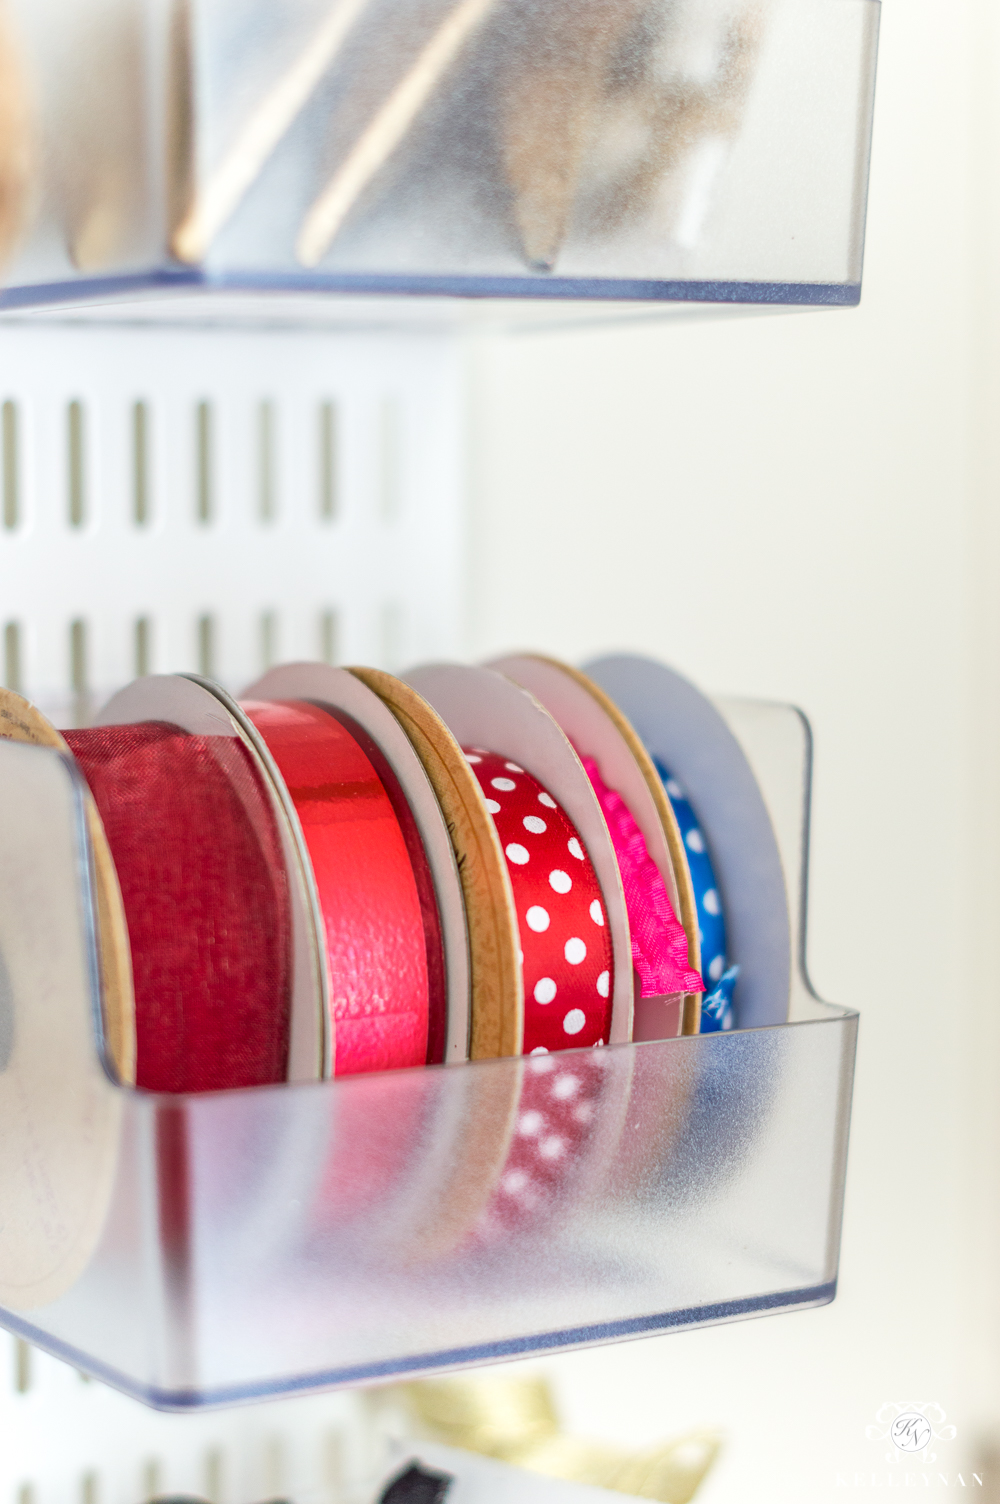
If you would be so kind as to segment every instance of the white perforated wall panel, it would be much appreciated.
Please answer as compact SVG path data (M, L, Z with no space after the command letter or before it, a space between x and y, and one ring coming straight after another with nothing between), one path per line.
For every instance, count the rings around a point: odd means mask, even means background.
M244 1504L288 1498L298 1504L367 1504L373 1481L385 1464L386 1442L376 1404L364 1395L339 1394L304 1398L206 1414L168 1415L151 1411L0 1332L0 1504L139 1504L156 1495L193 1495L216 1504Z
M0 681L36 700L62 724L82 719L108 693L140 672L198 670L237 690L274 661L306 657L390 667L460 652L464 498L464 356L457 336L269 328L107 326L49 321L40 325L0 324ZM297 1504L348 1504L361 1499L381 1460L371 1407L356 1395L318 1397L207 1415L157 1415L0 1333L0 1504L137 1504L157 1493L190 1493L224 1504L290 1497Z
M462 539L462 354L457 338L439 335L90 326L0 326L0 620L3 682L69 714L141 672L198 670L237 688L274 661L306 657L393 666L457 650Z

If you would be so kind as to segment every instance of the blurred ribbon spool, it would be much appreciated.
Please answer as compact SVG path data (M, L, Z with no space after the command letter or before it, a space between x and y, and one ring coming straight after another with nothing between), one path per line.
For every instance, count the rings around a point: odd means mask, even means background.
M424 891L432 891L420 842L406 836L383 781L356 735L325 708L302 701L247 701L241 707L261 733L291 794L309 853L323 917L334 1033L334 1074L393 1069L440 1061L444 1054L445 1003L440 934L434 901L422 905L416 867L421 864Z
M101 818L92 796L85 800L88 837L90 842L97 916L104 1051L113 1074L125 1084L135 1082L136 1048L133 985L129 937L119 882ZM0 689L0 737L69 753L68 742L35 707L11 691Z
M0 737L27 746L6 746L1 786L5 860L0 873L0 1180L4 1188L0 1236L0 1305L22 1311L58 1300L83 1272L101 1235L115 1183L123 1095L112 1089L95 1047L94 983L107 979L107 962L117 963L98 906L98 871L91 846L101 823L80 775L59 764L72 762L60 737L31 705L0 690ZM112 1074L115 1067L105 1022L105 1059ZM105 896L120 903L116 885ZM80 880L88 867L91 881Z
M483 1380L427 1380L388 1391L385 1398L401 1397L419 1434L451 1447L478 1453L529 1471L671 1504L689 1504L715 1459L722 1441L717 1432L707 1429L695 1430L654 1448L631 1452L562 1431L550 1386L542 1376L511 1379L495 1377Z
M729 1031L734 1027L733 995L739 972L739 965L727 966L727 948L725 920L720 893L709 849L695 812L680 784L658 758L653 760L670 800L685 844L697 908L706 991L702 999L701 1033Z
M426 1468L420 1463L411 1463L388 1483L379 1496L378 1504L442 1504L455 1480L454 1475Z
M791 994L794 949L785 870L769 806L746 749L754 735L752 719L742 715L737 701L726 710L664 664L637 655L621 654L591 661L586 672L627 715L651 757L661 760L689 796L711 855L726 920L727 943L740 961L739 1012L741 1028L785 1023ZM663 800L668 795L654 770Z
M36 123L29 89L27 64L10 16L8 4L0 4L0 266L5 266L12 257L31 217L33 180L38 160Z

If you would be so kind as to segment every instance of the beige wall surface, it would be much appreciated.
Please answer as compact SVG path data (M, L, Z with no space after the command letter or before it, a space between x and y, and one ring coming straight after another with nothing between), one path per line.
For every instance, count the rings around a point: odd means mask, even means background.
M573 1426L636 1445L702 1422L722 1425L729 1445L703 1496L707 1504L831 1500L886 1486L885 1448L865 1437L882 1401L938 1401L959 1431L913 1488L969 1488L969 1497L1000 1498L1000 1458L989 1455L1000 1414L997 1203L1000 958L997 954L998 597L1000 492L993 455L996 333L989 288L1000 267L992 221L1000 161L990 89L1000 91L994 0L884 0L864 297L860 310L527 336L492 343L478 355L470 646L477 654L527 644L578 659L598 649L629 648L659 655L709 689L793 700L810 714L817 740L809 961L819 993L862 1011L839 1298L831 1308L560 1357L547 1363Z

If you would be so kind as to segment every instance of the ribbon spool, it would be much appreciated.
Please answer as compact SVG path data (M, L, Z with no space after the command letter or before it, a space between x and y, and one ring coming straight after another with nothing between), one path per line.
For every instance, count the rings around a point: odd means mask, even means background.
M380 1083L388 1097L367 1141L371 1162L367 1175L359 1164L331 1166L331 1177L349 1175L375 1199L386 1186L390 1167L395 1188L380 1211L379 1247L405 1247L408 1258L426 1258L489 1244L519 1227L541 1228L588 1175L602 1172L611 1162L629 1103L630 1060L617 1057L613 1081L606 1052L575 1049L572 1059L554 1055L507 1063L501 1070L463 1074L461 1098L455 1082L448 1084L448 1100L438 1095L434 1079ZM379 671L352 669L384 698L419 753L448 821L463 886L472 953L473 1059L513 1051L499 1048L497 1007L507 998L507 1017L519 1001L520 990L498 988L499 962L507 961L509 978L520 980L518 917L531 903L517 904L513 882L525 864L508 864L489 801L507 800L529 781L527 816L551 820L551 795L520 772L500 765L489 773L515 784L515 790L494 790L485 776L487 761L470 762L437 711L412 686ZM548 885L547 872L584 866L567 848L577 830L525 832L515 808L507 807L516 840L530 842L552 835L563 844L543 875L544 901L554 906L563 897ZM414 1121L413 1093L422 1088L424 1154L413 1154L413 1139L390 1126L398 1120ZM535 1003L529 992L522 1048L532 1048L530 1009L540 1016L554 1007ZM566 1034L556 1013L554 1045L572 1049L581 1037ZM486 674L486 691L508 700L512 687ZM574 789L590 797L578 765L570 755ZM556 951L562 979L574 970L562 953L566 933ZM581 930L594 926L588 909L597 891L582 906ZM527 931L529 939L554 938L554 925L544 932ZM330 1183L342 1203L346 1188ZM537 792L545 792L550 806L537 803ZM537 979L558 967L542 966Z
M673 810L653 761L626 717L592 679L563 663L534 655L510 655L487 665L528 690L550 713L571 741L590 777L612 833L628 905L633 960L638 968L633 1039L644 1040L698 1032L700 1017L700 954L697 910L685 848Z
M538 803L538 791L544 792L567 820L593 871L603 903L611 952L609 985L611 1016L605 1043L627 1042L631 1036L633 997L628 919L615 855L598 802L574 750L554 720L532 697L509 680L489 670L455 665L432 665L412 671L406 680L430 702L464 749L479 748L526 772L523 777L536 785L531 803L545 815L545 806ZM501 823L504 797L521 797L517 773L507 768L505 781L514 786L493 791L502 811L491 813L505 846L511 884L518 881L516 914L526 957L529 949L525 937L533 937L531 909L547 907L541 900L543 892L553 905L561 895L548 883L550 868L541 871L532 888L520 880L523 867L531 867L530 850L525 863L519 850L512 858L509 848L514 844L527 851L535 833L521 824L522 840L514 841ZM560 1003L569 1013L579 1006L585 1014L598 996L595 976L593 991L585 985L578 1004L562 994ZM521 1004L534 1010L550 1005L532 997ZM564 1048L572 1048L572 1035L566 1034ZM511 816L521 822L529 816L514 812ZM593 922L592 927L600 935L602 928Z
M335 1151L327 1156L312 1199L314 1224L329 1231L374 1218L380 1230L376 1242L390 1255L404 1248L409 1258L430 1258L450 1250L468 1234L496 1178L511 1129L516 1098L509 1079L475 1073L467 1077L408 1071L357 1084L344 1079L333 1101ZM469 769L446 729L414 692L389 676L369 671L384 695L378 695L358 674L314 664L293 664L271 671L248 689L244 707L267 738L272 737L258 706L294 698L344 718L372 759L383 758L379 771L388 789L396 779L404 815L412 819L418 854L426 859L444 952L447 1010L443 1047L436 1057L450 1063L469 1059L484 1045L483 1017L470 1011L472 958L475 954L479 1002L488 972L490 987L496 986L495 970L483 956L482 927L467 917L462 878L466 865L453 847L454 832L461 826L461 799L447 798L443 811L436 792L454 771L471 785L477 805L482 805ZM393 708L404 704L426 726L435 746L417 748ZM487 850L486 872L503 866L502 852ZM368 885L385 908L384 884L372 885L369 873ZM377 943L368 956L375 965L384 964ZM500 937L508 911L500 910Z
M410 938L423 938L429 987L429 1031L424 1060L405 1063L461 1062L470 1058L470 955L461 882L447 823L423 762L403 728L379 696L350 671L302 662L272 670L246 691L247 702L305 701L321 707L328 720L341 717L341 729L360 746L382 785L405 844L406 856L419 900L422 928L409 927ZM389 930L389 943L398 944L399 915L392 919L392 904L381 877L373 870L370 844L366 840L361 855L366 871L350 872L345 861L328 873L331 905L342 903L336 892L346 881L368 891L367 903L377 902L381 912L378 923ZM377 932L369 930L370 964L383 973L394 965ZM364 929L344 930L349 918L343 913L339 938L357 954ZM358 973L349 984L363 1009L366 1004L363 980ZM333 973L330 986L342 994L345 982ZM371 993L383 986L382 977L374 975ZM384 978L389 987L398 988L398 979L390 975ZM337 1074L343 1074L338 1043ZM328 936L331 916L324 906ZM259 714L249 712L261 727Z
M137 1083L152 1090L186 1092L316 1079L324 1066L321 974L300 843L273 767L220 698L202 684L182 676L155 676L136 681L106 704L95 726L66 736L101 811L122 889L133 955L138 1049Z
M573 1064L547 1080L545 1055L485 1073L472 1072L450 1081L432 1076L385 1077L355 1101L348 1083L339 1092L338 1118L353 1126L360 1115L364 1132L339 1134L356 1148L331 1158L315 1206L320 1225L339 1226L345 1208L369 1224L364 1240L413 1259L433 1258L493 1239L529 1217L536 1226L598 1158L597 1145L606 1146L611 1118L618 1132L627 1106L627 1088L610 1113L603 1098L606 1076L599 1051L575 1054ZM486 765L469 762L447 722L451 714L415 674L415 687L373 670L354 670L378 691L412 741L445 812L463 885L472 959L472 1055L481 1058L533 1045L525 1028L516 921L521 917L512 882L519 864L510 867L477 774ZM487 731L528 761L527 745L545 765L544 786L506 768L493 774L525 785L531 810L551 819L555 802L548 790L558 790L573 817L560 838L559 867L589 865L578 831L597 841L615 909L615 929L585 920L606 943L615 932L620 953L628 954L627 920L610 843L591 788L568 743L544 711L508 681L480 669L444 669L458 704L468 710L470 689L490 706L489 719L462 725L459 734ZM590 981L594 1004L631 1006L630 967L623 996L602 998L596 985L601 968L610 972L609 956ZM627 1037L628 1011L623 1022L604 1019L603 1038ZM564 1119L559 1132L537 1133L553 1106ZM593 868L587 905L604 900ZM491 953L507 963L504 988L498 988L498 967L489 963ZM577 1039L560 1028L555 1043L571 1049ZM565 897L547 885L550 862L543 877L550 902ZM569 840L581 847L579 859L567 851ZM519 828L526 841L545 834ZM536 792L544 792L550 806L539 805ZM562 971L574 970L562 955ZM380 1096L373 1112L372 1089Z
M706 991L702 999L701 1033L730 1031L734 1026L733 993L739 972L739 965L728 967L725 919L719 888L710 852L695 812L682 787L659 759L654 764L669 798L685 846L695 899L702 953L702 962Z
M417 669L406 679L431 705L473 758L482 800L505 848L522 847L508 863L508 882L523 943L527 979L531 941L561 938L553 959L535 976L526 999L523 986L507 1002L508 1009L523 1000L522 1049L543 1051L504 1075L513 1093L511 1132L494 1138L477 1214L464 1241L470 1247L488 1245L526 1225L540 1231L571 1189L592 1173L603 1173L628 1106L628 1087L607 1101L608 1073L601 1050L577 1051L564 1063L549 1047L572 1050L579 1035L565 1032L563 1020L576 1010L585 1014L596 1004L606 1009L604 1042L627 1042L632 1027L632 980L628 920L613 848L593 790L569 742L546 711L514 683L488 670L444 665ZM553 924L533 931L528 912L534 908L552 909L573 891L551 886L549 873L590 868L606 921L603 927L591 920L587 898L585 925L608 949L609 997L603 998L597 987L603 964L583 983L579 996L567 995L568 973L578 969L565 955L566 936ZM559 859L541 861L533 887L522 880L532 865L532 845L549 840L559 843ZM553 1004L533 995L536 983L546 978L556 984L560 1011L553 1015L554 1030L544 1013ZM535 1027L553 1030L549 1045L533 1043ZM545 831L525 827L524 819L546 823ZM578 844L582 858L569 851L570 841ZM493 788L494 777L513 787ZM538 845L535 859L550 853Z
M771 816L747 753L717 706L690 682L655 660L626 654L599 659L585 665L586 671L628 716L650 754L677 778L695 809L712 858L726 924L729 957L741 966L734 1001L738 1028L762 1027L786 1022L790 997L793 959L792 929L784 868Z
M612 960L603 896L593 865L572 823L545 787L518 763L475 746L464 751L482 790L506 856L520 931L525 1014L523 1052L529 1054L605 1044L610 1035Z
M426 1064L443 1045L443 1018L430 1016L443 1008L443 976L438 952L432 989L428 954L438 941L437 932L426 940L418 887L406 841L383 782L357 738L328 711L304 701L248 702L241 706L265 740L288 787L301 824L320 903L329 977L335 1075Z
M314 664L294 664L269 672L246 692L256 698L296 695L340 708L366 727L392 765L407 796L430 863L439 905L448 979L448 1061L491 1058L514 1051L519 979L518 941L504 856L472 770L444 722L414 689L384 672L368 669L337 670ZM452 1251L468 1237L499 1178L513 1127L521 1083L514 1061L510 1071L451 1074L405 1072L362 1083L343 1082L334 1100L336 1152L328 1156L313 1199L313 1218L326 1235L360 1219L370 1225L365 1245L383 1247L387 1258L430 1259Z
M408 1073L367 1083L363 1093L345 1081L336 1098L338 1152L330 1156L313 1206L317 1225L331 1231L342 1228L346 1217L366 1223L365 1246L382 1248L391 1267L399 1257L418 1263L449 1255L467 1244L501 1178L513 1135L523 1079L523 1062L512 1060L500 1070L454 1073ZM443 817L460 886L462 930L468 937L470 1027L467 1050L472 1061L520 1054L523 1031L523 1005L517 924L507 863L478 782L455 737L427 700L408 684L380 670L352 668L356 694L375 694L411 756L416 755L433 792L437 820ZM326 699L335 684L304 681L305 674L337 672L298 665L265 677L253 690L294 688ZM379 730L380 743L388 750L389 742Z
M237 1048L244 1032L254 1041L255 1077L233 1073L210 1077L211 1086L262 1084L262 1080L313 1079L332 1072L394 1068L442 1057L445 1048L444 983L435 897L425 868L423 905L417 876L424 852L416 834L407 842L385 784L392 783L391 769L378 773L359 741L366 733L344 725L329 710L301 702L237 704L215 684L184 678L139 681L110 702L101 721L168 722L190 733L204 731L199 716L234 743L227 754L255 769L258 796L264 790L282 847L264 852L267 872L279 875L291 895L289 923L285 923L262 892L231 884L235 905L228 932L241 943L227 959L227 971L237 975L249 925L253 941L278 950L292 979L290 1002L283 1008L272 965L255 977L248 1002L229 1008L228 1028ZM204 1042L202 1067L192 1061L179 1089L204 1089L219 1047L204 1014L205 998L198 1018L189 1020ZM268 1043L272 1055L283 1032L287 1071L263 1067L261 1057ZM351 976L342 965L331 978L331 953L354 964ZM342 1027L339 1049L334 1039L339 1000ZM116 766L117 782L129 776L127 767ZM219 983L211 975L201 983L203 991ZM173 1017L173 1034L183 1030L184 1020ZM81 733L84 756L92 733ZM172 756L183 754L184 742L172 746ZM399 813L408 811L404 798L397 795Z

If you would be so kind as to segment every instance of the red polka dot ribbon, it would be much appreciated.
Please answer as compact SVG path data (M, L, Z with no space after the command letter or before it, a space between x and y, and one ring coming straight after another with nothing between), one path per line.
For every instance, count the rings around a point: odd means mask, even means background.
M534 1053L605 1044L610 1036L613 987L613 958L602 893L593 865L570 819L538 780L513 761L475 747L464 751L482 790L507 860L522 949L525 1004L524 1053Z

